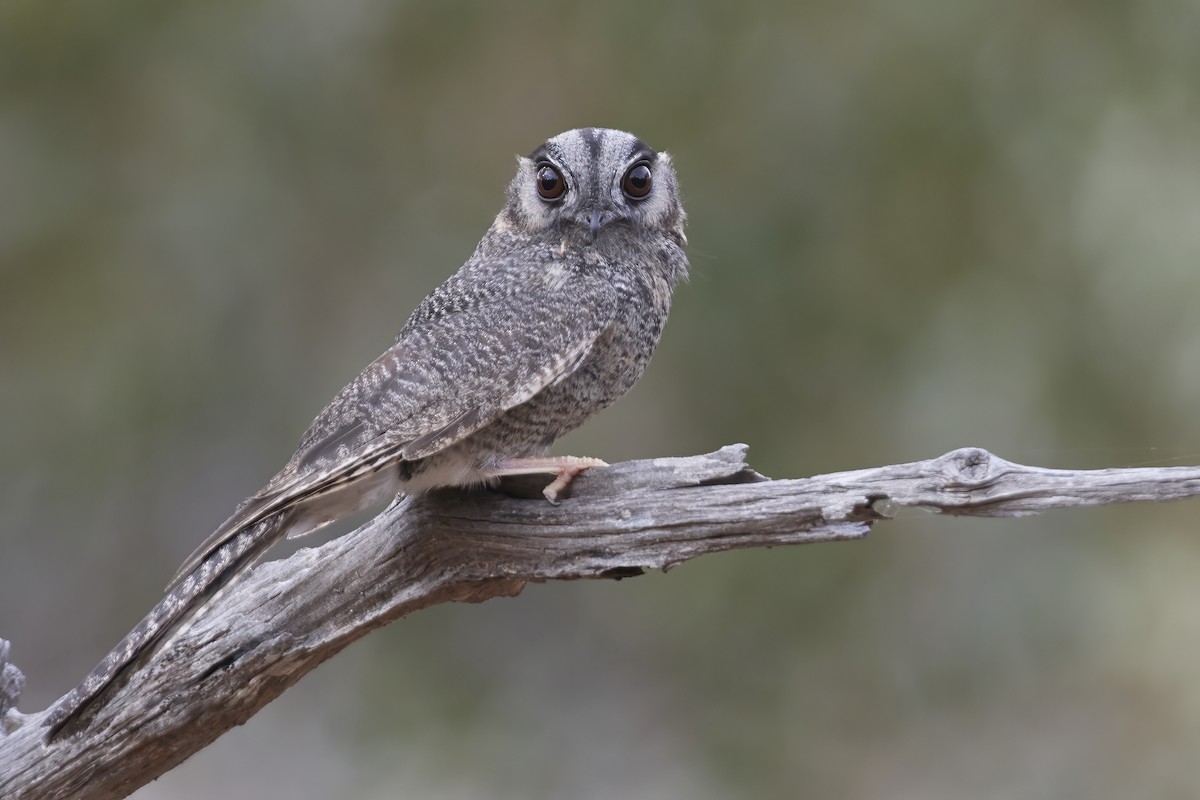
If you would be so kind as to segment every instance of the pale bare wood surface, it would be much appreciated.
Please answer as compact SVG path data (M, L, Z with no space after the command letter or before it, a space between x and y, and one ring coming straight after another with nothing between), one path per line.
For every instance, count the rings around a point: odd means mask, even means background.
M22 714L14 708L23 682L0 640L0 798L19 800L38 798L119 799L159 776L251 716L320 663L370 631L425 606L452 601L476 602L519 593L526 583L558 579L621 577L671 567L702 554L741 548L858 539L895 507L920 507L947 514L994 517L1027 515L1070 506L1179 499L1200 494L1200 466L1093 470L1060 470L1016 465L977 448L961 448L935 459L793 480L768 480L745 465L746 447L737 444L703 456L627 462L580 476L563 505L553 507L541 499L537 480L506 485L517 497L495 491L447 491L396 504L359 530L319 547L258 566L125 685L80 733L46 747L41 713Z

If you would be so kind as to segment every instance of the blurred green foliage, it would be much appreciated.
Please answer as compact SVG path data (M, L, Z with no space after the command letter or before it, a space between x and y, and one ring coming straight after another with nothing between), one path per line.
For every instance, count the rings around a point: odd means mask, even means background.
M689 212L692 270L652 369L638 390L559 448L611 459L698 452L745 440L760 471L781 477L923 458L969 442L1037 465L1085 466L1200 462L1200 47L1200 8L1174 0L1135 3L720 3L122 2L0 3L0 630L30 678L24 706L38 709L69 688L150 606L182 557L285 460L309 419L391 338L423 294L461 264L499 207L514 159L563 129L591 124L623 128L674 154ZM533 586L518 600L425 611L358 644L253 720L136 797L774 797L917 798L1194 796L1200 733L1200 591L1192 505L1076 511L1025 521L972 522L903 515L864 543L729 554L630 582Z

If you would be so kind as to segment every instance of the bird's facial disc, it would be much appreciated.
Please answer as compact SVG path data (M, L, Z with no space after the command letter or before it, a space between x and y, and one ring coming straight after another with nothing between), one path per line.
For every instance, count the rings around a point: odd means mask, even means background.
M642 227L656 227L670 223L672 217L680 214L676 184L669 156L655 151L630 134L609 129L580 129L566 132L549 140L527 157L519 159L518 174L510 188L518 205L520 220L532 229L571 228L584 232L594 241L605 229L620 223Z

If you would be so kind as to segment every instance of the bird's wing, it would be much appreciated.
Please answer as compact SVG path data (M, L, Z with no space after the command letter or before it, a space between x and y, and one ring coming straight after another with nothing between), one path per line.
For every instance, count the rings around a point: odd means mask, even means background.
M611 324L617 308L616 292L610 284L579 276L554 287L538 283L504 293L502 297L481 297L479 302L406 328L397 343L372 363L334 398L309 427L292 459L268 485L245 503L184 562L171 585L175 584L239 530L301 500L320 494L370 473L389 462L421 459L449 447L573 372L585 359L595 342Z

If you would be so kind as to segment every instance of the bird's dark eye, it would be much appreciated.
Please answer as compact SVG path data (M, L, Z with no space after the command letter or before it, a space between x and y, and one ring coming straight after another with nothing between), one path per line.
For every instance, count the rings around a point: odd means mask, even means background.
M632 199L644 199L649 193L652 186L652 173L649 166L646 162L638 162L627 171L622 181L622 189L626 195Z
M566 190L566 183L561 174L554 166L548 163L542 163L537 167L536 180L538 194L544 200L552 202L561 198Z

